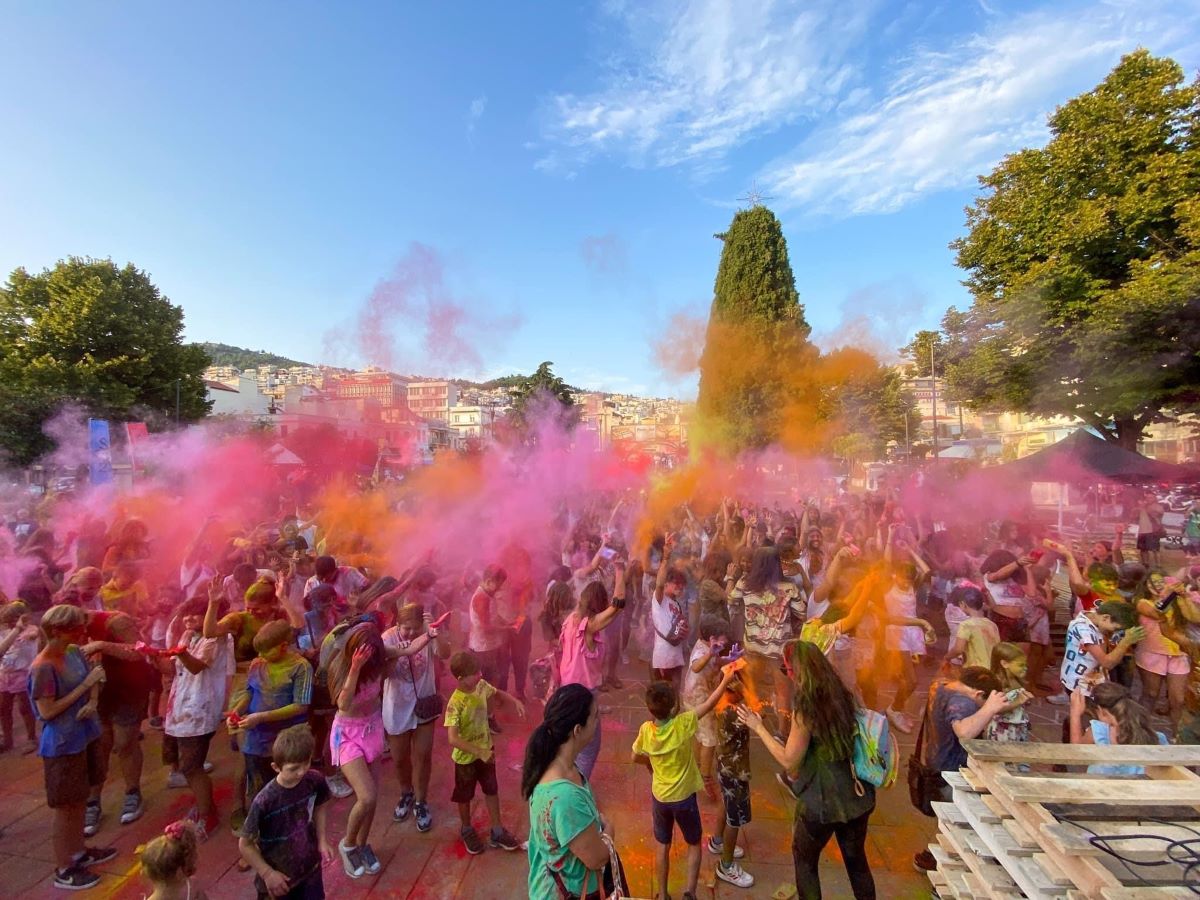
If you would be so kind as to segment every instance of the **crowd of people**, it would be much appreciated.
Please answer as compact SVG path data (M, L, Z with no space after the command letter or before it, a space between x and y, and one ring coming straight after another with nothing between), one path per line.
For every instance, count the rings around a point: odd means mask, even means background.
M819 898L818 859L836 837L855 897L876 896L865 847L877 786L860 778L854 759L864 710L879 710L899 733L917 733L922 810L948 790L940 774L965 764L964 740L1030 741L1032 703L1064 707L1061 740L1102 744L1200 742L1200 566L1164 567L1153 531L1139 530L1137 559L1125 556L1124 525L1087 546L1072 547L1033 520L948 525L887 494L752 503L725 499L701 513L683 504L651 517L633 493L587 496L563 507L544 541L517 535L503 547L424 556L395 571L325 553L321 514L305 509L238 526L210 517L181 552L166 555L142 520L93 516L67 534L25 509L7 510L0 560L13 583L0 608L0 750L17 751L14 713L43 762L59 888L81 890L101 881L93 869L118 851L88 844L111 815L127 825L144 815L142 727L161 728L169 783L194 795L193 811L139 851L156 898L190 897L201 846L227 816L260 897L321 898L323 866L338 862L354 880L382 871L371 840L380 803L423 833L454 806L466 853L527 850L531 898L601 897L625 882L619 839L590 786L603 738L601 698L636 673L647 715L628 751L648 776L656 884L665 898L675 830L686 845L686 900L694 900L706 848L718 880L744 889L755 883L743 860L744 829L752 822L751 745L759 742L795 804L792 845L797 893ZM493 736L503 729L495 713L533 723L520 778L529 823L502 822ZM231 810L215 804L209 746L223 731L234 737L241 760ZM326 800L353 796L340 840L331 843ZM113 763L124 790L120 811L102 809L101 794ZM450 797L429 794L434 766L454 766ZM484 797L490 829L479 834L470 814L477 791ZM722 810L706 839L700 798ZM434 731L444 727L451 759L434 758ZM389 757L399 791L384 798L383 764ZM919 869L937 865L926 851L915 855ZM1059 647L1054 622L1067 626Z

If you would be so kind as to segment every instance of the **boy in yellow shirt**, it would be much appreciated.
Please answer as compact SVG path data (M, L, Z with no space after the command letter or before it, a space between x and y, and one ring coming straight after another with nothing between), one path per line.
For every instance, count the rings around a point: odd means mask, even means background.
M684 900L695 900L701 857L702 826L696 794L704 786L692 746L699 720L712 712L735 673L731 665L722 669L722 679L711 695L695 709L678 713L678 692L669 681L655 681L645 691L645 703L654 720L643 723L632 748L634 762L650 769L652 776L652 805L654 838L656 842L656 879L663 897L667 896L670 850L674 825L678 825L688 847L688 887L683 896Z

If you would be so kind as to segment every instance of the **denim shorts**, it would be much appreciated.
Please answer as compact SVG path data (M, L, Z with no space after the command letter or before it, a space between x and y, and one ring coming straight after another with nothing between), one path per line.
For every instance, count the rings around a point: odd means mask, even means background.
M672 844L673 826L677 824L687 845L696 845L700 843L703 832L696 793L683 800L665 804L652 796L653 831L655 840L660 844L668 845Z

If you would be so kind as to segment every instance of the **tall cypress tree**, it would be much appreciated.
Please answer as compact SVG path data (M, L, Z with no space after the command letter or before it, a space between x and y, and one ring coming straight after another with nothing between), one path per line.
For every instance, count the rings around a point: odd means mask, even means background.
M774 214L763 205L737 212L722 239L724 244L716 280L704 350L701 357L698 410L703 439L731 450L765 446L781 435L785 408L796 400L795 372L810 365L819 355L808 340L811 329L804 316L780 223Z

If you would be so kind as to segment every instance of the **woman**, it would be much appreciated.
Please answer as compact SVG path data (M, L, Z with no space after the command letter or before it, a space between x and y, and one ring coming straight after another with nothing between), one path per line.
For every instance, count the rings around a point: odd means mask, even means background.
M1018 644L1024 653L1029 653L1029 631L1026 619L1028 577L1024 568L1016 556L1007 549L998 549L989 554L980 567L987 589L992 601L989 616L997 625L1001 641Z
M1183 709L1188 679L1191 671L1191 662L1180 644L1164 634L1163 625L1172 633L1179 627L1178 614L1173 611L1176 591L1182 591L1182 585L1175 579L1168 580L1160 572L1151 572L1142 583L1136 605L1140 625L1146 630L1146 637L1136 646L1135 659L1142 684L1142 700L1150 710L1154 711L1165 679L1167 687L1168 711L1173 724L1177 728Z
M87 639L87 613L77 607L59 604L47 610L40 623L47 643L32 663L29 678L30 699L42 726L38 753L43 759L47 805L54 810L52 833L56 864L55 886L70 890L86 890L100 881L89 867L116 857L115 848L87 848L84 843L85 803L101 768L100 724L97 715L97 700L93 698L92 688L105 680L103 667L90 667L79 648Z
M590 691L580 684L565 684L552 695L545 707L543 722L534 729L527 744L522 774L522 795L530 804L528 896L533 900L565 900L570 897L596 900L613 892L614 879L608 842L613 839L613 830L600 814L587 779L575 762L599 729L598 703Z
M344 870L351 879L381 872L381 864L368 841L377 806L379 778L379 764L384 748L384 733L382 716L382 684L388 658L380 634L373 622L368 621L352 627L339 653L334 655L329 665L329 687L337 710L332 725L329 744L332 764L339 767L355 794L355 802L348 815L345 835L338 845Z
M730 554L722 549L712 549L704 559L702 573L703 575L699 590L699 606L700 622L709 619L720 619L727 627L731 626L729 603L725 582L730 573L732 558Z
M857 704L817 645L800 640L789 643L786 668L797 687L793 708L794 722L786 744L773 737L759 716L743 706L738 707L738 718L760 737L768 751L786 771L796 773L790 784L797 800L792 850L797 891L802 900L817 900L821 897L818 864L821 853L831 836L836 836L856 900L868 900L877 896L865 849L868 820L875 806L875 788L854 776L853 759Z
M406 604L397 613L397 625L383 633L383 642L389 656L397 656L384 683L383 702L384 727L401 790L401 797L393 812L393 821L405 821L412 812L419 832L428 832L433 825L427 802L431 765L434 723L443 708L438 694L434 658L447 659L450 654L449 642L442 640L430 617L419 604Z
M775 712L779 719L776 732L782 739L786 739L791 706L791 682L779 674L784 645L805 620L806 605L796 585L785 578L777 549L771 546L763 546L754 551L748 574L738 584L730 598L743 607L745 656L747 664L744 675L755 697L764 698L773 695Z
M579 684L595 694L603 682L603 666L605 655L604 641L600 633L611 624L624 605L625 575L623 563L617 562L616 592L610 605L607 590L601 581L589 582L582 590L575 610L564 621L560 635L562 654L559 670L560 684ZM601 744L601 728L598 720L589 743L582 748L577 764L584 776L590 778L598 757Z

